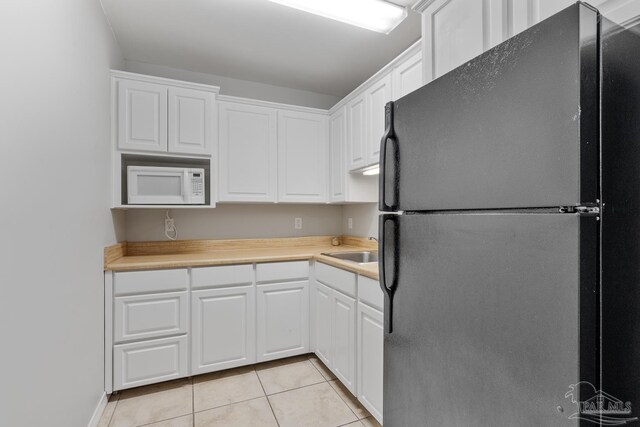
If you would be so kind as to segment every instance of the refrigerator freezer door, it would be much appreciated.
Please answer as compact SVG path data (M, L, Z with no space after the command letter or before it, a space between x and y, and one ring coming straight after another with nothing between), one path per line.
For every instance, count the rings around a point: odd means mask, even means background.
M596 342L597 219L569 214L431 214L427 215L385 215L383 241L385 285L397 284L393 300L393 333L384 332L384 424L392 427L439 426L535 426L578 425L568 418L577 408L565 395L571 386L581 380L597 383Z
M522 208L578 205L596 202L598 187L598 96L597 13L583 4L576 4L495 47L467 63L393 103L393 136L384 138L383 183L385 199L381 200L381 210L400 211Z

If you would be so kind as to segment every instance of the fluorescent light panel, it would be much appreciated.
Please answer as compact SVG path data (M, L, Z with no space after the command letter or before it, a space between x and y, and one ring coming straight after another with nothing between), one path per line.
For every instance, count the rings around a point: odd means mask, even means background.
M381 0L269 0L269 1L321 16L381 33L387 34L397 26L407 15L407 8Z

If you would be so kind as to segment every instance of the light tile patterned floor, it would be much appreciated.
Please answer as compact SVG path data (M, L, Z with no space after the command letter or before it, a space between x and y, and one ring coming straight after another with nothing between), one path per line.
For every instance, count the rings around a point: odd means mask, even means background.
M336 427L341 426L364 427L381 427L377 422L323 364L313 355L307 355L224 371L123 391L112 396L99 423L99 427L203 427L207 426L244 427Z

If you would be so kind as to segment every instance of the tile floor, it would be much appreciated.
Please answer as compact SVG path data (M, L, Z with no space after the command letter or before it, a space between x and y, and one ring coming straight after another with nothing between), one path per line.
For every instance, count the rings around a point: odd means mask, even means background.
M329 427L347 426L354 427L380 427L380 425L322 363L313 355L306 355L234 369L123 391L112 396L99 423L99 427L132 427L136 426L157 427L217 426L234 427L272 426L277 427L301 427L306 426Z

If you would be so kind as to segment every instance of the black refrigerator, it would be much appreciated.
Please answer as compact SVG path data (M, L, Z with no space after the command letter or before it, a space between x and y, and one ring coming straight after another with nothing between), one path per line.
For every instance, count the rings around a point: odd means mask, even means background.
M585 3L577 3L510 39L386 107L386 131L381 144L380 211L388 212L380 216L380 282L385 295L384 380L383 418L385 427L448 426L554 426L634 423L640 406L640 37L632 31L614 25ZM601 403L611 412L593 411Z

